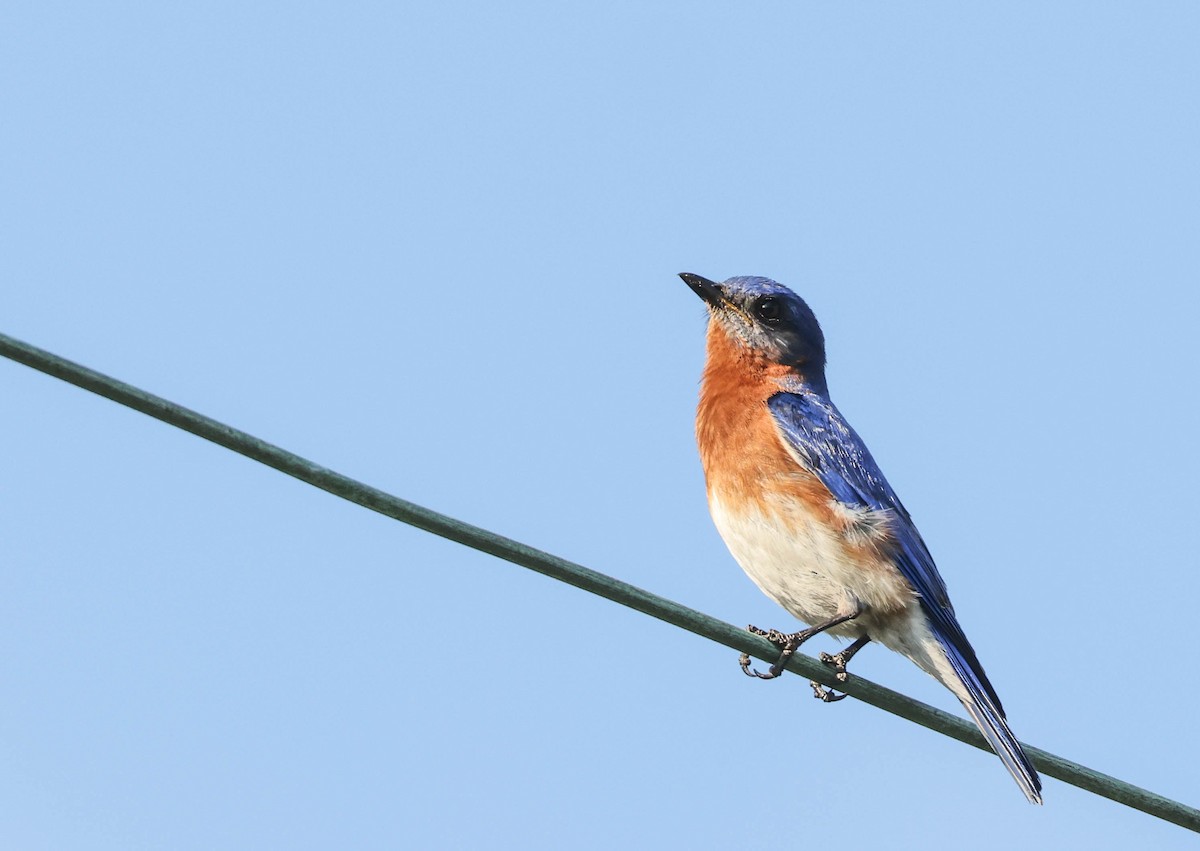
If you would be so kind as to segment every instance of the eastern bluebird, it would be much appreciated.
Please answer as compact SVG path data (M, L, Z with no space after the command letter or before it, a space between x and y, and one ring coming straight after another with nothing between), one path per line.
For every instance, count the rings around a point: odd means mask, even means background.
M1041 803L1041 780L1007 724L1001 703L956 618L943 581L915 525L862 442L831 401L826 382L824 336L810 307L786 287L763 277L733 277L720 284L686 272L680 276L708 306L707 354L695 427L713 521L735 559L762 591L811 628L790 635L750 628L782 647L782 656L765 675L751 669L748 655L741 658L744 672L766 679L780 675L799 644L822 631L854 642L837 656L820 655L845 680L845 664L872 639L905 656L954 692L1031 803ZM814 683L818 698L835 701L838 697Z

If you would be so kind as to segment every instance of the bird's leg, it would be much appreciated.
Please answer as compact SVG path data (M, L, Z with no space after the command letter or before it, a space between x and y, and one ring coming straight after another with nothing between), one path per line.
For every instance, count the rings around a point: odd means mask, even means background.
M752 625L747 628L751 633L762 636L775 645L781 647L781 654L779 658L765 674L752 668L750 655L743 653L739 660L742 669L745 674L762 679L773 679L781 675L791 657L804 642L826 630L859 616L862 611L862 606L857 606L853 612L846 614L839 614L828 620L807 629L788 635L775 630L763 630Z
M834 667L836 679L842 682L846 681L848 677L846 666L856 653L872 640L868 635L863 635L846 648L837 654L832 655L822 652L819 656L820 661ZM810 685L813 689L815 697L825 702L834 702L846 698L846 694L837 694L815 681L810 681Z

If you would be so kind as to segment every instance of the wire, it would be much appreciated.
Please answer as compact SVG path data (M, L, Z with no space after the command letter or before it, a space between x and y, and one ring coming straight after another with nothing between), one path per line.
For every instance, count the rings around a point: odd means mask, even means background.
M770 662L777 660L778 648L763 639L711 616L567 560L402 499L338 473L211 418L1 333L0 355L97 394L196 435L354 503L413 526L546 575L621 604L731 648ZM977 729L967 721L855 675L844 683L836 681L828 667L806 655L794 654L787 670L844 692L881 709L990 753L989 747ZM1149 791L1038 748L1023 745L1039 772L1106 798L1200 833L1200 810Z

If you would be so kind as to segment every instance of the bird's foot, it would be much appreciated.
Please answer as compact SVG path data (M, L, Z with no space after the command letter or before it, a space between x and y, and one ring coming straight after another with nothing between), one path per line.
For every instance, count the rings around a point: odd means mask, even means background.
M742 653L739 659L740 666L746 675L762 679L774 679L781 675L789 660L796 650L810 635L808 631L786 634L774 629L764 630L750 624L747 629L750 633L763 637L781 649L781 654L779 658L765 674L753 668L750 654Z
M844 693L838 694L814 680L810 682L815 698L819 699L826 703L839 701L848 696Z
M840 682L845 682L848 678L846 667L852 658L872 639L867 635L862 635L850 645L838 653L833 655L822 652L819 656L819 660L823 663L833 667L836 679Z
M750 633L763 637L781 649L780 657L765 674L752 668L749 654L742 653L738 662L745 674L762 679L773 679L781 675L795 651L807 640L833 627L858 617L862 612L862 606L857 606L852 612L836 615L826 621L796 633L786 634L774 629L766 630L751 625L746 628ZM835 658L841 658L839 681L845 681L845 664L864 646L871 640L864 634ZM827 701L839 698L821 698ZM826 654L822 654L823 662Z
M818 657L821 662L834 668L835 678L840 682L845 682L848 678L848 674L846 670L846 664L848 660L843 653L832 655L825 652L821 652Z
M872 639L867 635L863 635L837 654L820 653L818 658L823 663L833 667L835 679L839 682L846 682L849 676L846 667L850 660ZM833 702L846 698L846 694L836 694L831 690L814 681L809 682L814 691L814 697L825 702Z

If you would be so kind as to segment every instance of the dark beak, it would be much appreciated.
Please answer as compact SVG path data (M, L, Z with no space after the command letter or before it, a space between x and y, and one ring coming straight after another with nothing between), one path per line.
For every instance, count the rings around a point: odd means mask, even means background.
M728 302L720 285L701 276L690 273L680 273L679 277L698 295L707 303L714 308L718 308L726 306Z

